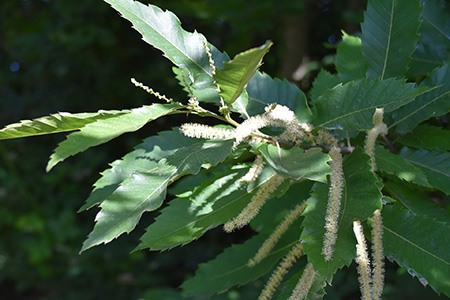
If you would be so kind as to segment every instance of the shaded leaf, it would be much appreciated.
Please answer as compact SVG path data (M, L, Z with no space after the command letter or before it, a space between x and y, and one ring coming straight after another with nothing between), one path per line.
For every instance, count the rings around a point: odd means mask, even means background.
M319 148L312 148L305 151L299 147L294 147L290 149L286 149L271 145L263 145L258 148L269 165L281 175L296 180L304 180L306 179L326 183L326 176L330 174L331 170L328 164L330 157Z
M100 120L118 116L126 112L124 111L100 111L96 113L82 113L74 114L63 112L31 120L24 120L17 123L11 124L0 130L0 140L26 137L49 134L65 132L77 130L90 123Z
M410 274L417 277L424 285L429 284L435 291L450 296L450 226L434 220L401 208L399 205L384 207L382 211L384 235L383 236L384 250L386 255L390 260L394 260L400 265L408 269Z
M450 223L450 215L448 211L441 207L431 200L428 192L423 190L419 190L397 182L385 182L385 189L390 193L391 197L400 202L406 208L415 214L425 216L427 217L443 223Z
M450 4L445 1L426 1L422 0L422 6L421 25L419 30L420 38L416 46L416 48L412 56L412 60L409 72L412 76L418 77L423 76L432 70L440 66L445 62L449 60L450 46L450 17L449 19Z
M181 134L176 128L172 131L162 132L159 135L161 143L154 145L146 145L152 147L148 149L150 156L158 157L158 155L152 155L151 151L165 152L164 156L157 164L147 163L154 168L143 170L127 169L132 172L123 181L112 184L117 186L111 194L106 193L102 195L107 197L100 204L101 210L96 217L96 223L88 238L83 244L81 252L101 243L106 243L124 233L129 233L135 227L143 212L154 210L160 207L165 197L168 184L178 176L191 173L196 175L204 163L216 165L227 157L231 150L231 141L222 142L188 138ZM126 170L127 159L120 161L113 166L119 169L123 163ZM116 179L121 177L112 177Z
M376 163L378 170L391 175L394 175L401 179L405 181L410 182L427 187L431 187L428 183L426 175L422 171L414 165L405 160L404 158L399 155L391 153L383 147L376 147Z
M325 215L328 198L328 186L317 182L313 188L313 192L307 203L307 207L304 213L305 218L303 222L303 232L301 238L305 241L304 246L304 250L308 257L308 261L312 263L316 271L327 278L330 278L338 269L350 264L353 260L355 256L355 245L356 243L352 228L353 220L365 220L377 209L381 207L381 199L382 195L378 186L380 183L376 176L371 172L367 156L357 149L344 160L345 188L341 202L341 206L336 244L332 259L328 262L325 261L321 252L323 243L325 219Z
M446 63L441 67L433 71L434 72L419 85L424 87L428 86L437 88L419 96L413 101L401 108L393 114L394 122L391 126L396 126L396 131L402 133L409 132L421 122L433 117L436 117L444 115L448 113L450 109L450 64Z
M247 263L254 255L267 237L266 235L260 234L248 240L242 244L232 246L219 255L214 259L204 264L200 265L194 277L187 280L182 284L182 288L187 295L195 295L210 296L216 293L222 292L235 285L242 285L255 280L270 271L274 266L290 249L298 241L299 231L286 234L264 260L260 263L253 267L248 267Z
M342 41L338 44L336 58L336 69L338 73L340 80L347 81L364 78L367 70L367 65L365 59L362 54L362 47L361 38L349 35L343 32Z
M314 79L310 93L312 103L315 103L317 100L326 90L334 88L337 85L342 83L342 80L336 74L332 74L327 71L323 69L321 69L319 73L315 79Z
M241 94L247 84L262 64L262 60L264 56L268 51L272 44L271 42L266 42L262 47L254 48L238 54L230 61L224 64L223 68L216 70L216 74L213 76L220 89L220 94L221 96L227 104L232 104Z
M145 124L162 116L173 113L182 106L178 104L153 104L153 105L127 110L110 118L98 120L90 123L83 127L77 132L72 133L67 136L66 140L60 143L51 156L47 166L47 171L51 170L56 164L71 156L84 151L89 148L95 146L105 143L125 133L136 131L145 125Z
M442 191L448 195L450 194L450 153L444 152L421 150L413 151L405 147L401 150L400 154L405 160L419 168L427 176L428 182L431 186Z
M342 85L338 85L331 89L326 90L315 102L315 118L312 124L329 128L335 128L347 130L367 130L373 127L372 118L375 108L384 108L385 113L390 112L412 101L418 95L425 92L426 88L414 88L414 84L406 83L402 80L390 79L381 81L369 79L349 82Z
M411 132L407 134L396 139L396 142L400 143L411 148L423 149L430 150L437 150L446 151L450 150L450 130L445 129L438 127L424 124L418 126Z
M416 0L412 1L394 0L378 0L374 1L369 1L364 16L364 21L361 25L363 49L363 53L369 66L368 77L378 77L382 80L391 77L403 77L411 60L410 57L414 50L416 42L418 39L418 31L420 23L419 18L421 11L420 1Z
M244 117L254 116L265 112L264 108L269 104L276 103L289 107L296 115L301 122L308 122L311 118L311 111L308 106L305 94L295 85L287 81L271 77L265 73L257 72L249 82L246 88L248 96L247 98L239 99L233 104L234 110L240 113Z

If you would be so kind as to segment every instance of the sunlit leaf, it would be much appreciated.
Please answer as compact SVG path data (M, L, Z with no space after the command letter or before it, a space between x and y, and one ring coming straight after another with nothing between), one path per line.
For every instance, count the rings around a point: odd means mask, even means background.
M286 177L296 180L305 180L307 179L324 183L326 183L326 176L330 174L331 170L328 164L330 157L319 148L313 148L305 151L299 147L295 147L290 149L285 149L270 145L262 145L259 149L269 165L280 174Z
M267 42L262 47L254 48L238 54L230 61L224 64L223 68L216 70L216 74L213 76L220 89L220 94L226 104L231 104L239 97L250 80L262 64L262 60L264 56L268 51L272 44L271 42Z
M153 151L165 153L164 157L155 164L150 162L153 168L144 170L128 168L131 172L123 181L112 184L116 189L108 189L108 193L103 194L105 198L100 205L101 211L97 214L96 223L93 230L83 245L82 251L99 244L108 242L122 234L127 233L134 229L142 214L146 211L154 210L160 207L166 195L166 190L171 181L177 176L185 174L197 174L204 163L216 165L225 159L231 150L231 141L210 141L199 139L191 139L181 134L177 128L171 131L159 133L160 143L154 144L150 143L142 145L150 157L159 155L152 154ZM129 160L125 159L113 166L117 168L127 168L126 164ZM137 159L145 160L145 156ZM116 180L121 177L112 177Z
M79 131L69 134L65 140L59 144L51 156L47 166L47 171L51 170L55 165L67 158L90 148L107 142L127 132L133 132L141 128L147 123L160 117L174 112L182 106L175 104L155 104L125 111L112 117L106 119L102 119L92 122L81 128Z
M361 38L349 35L344 32L342 37L342 41L338 44L336 56L336 68L338 72L339 76L343 81L347 81L364 78L367 70L367 65L365 59L362 54L362 49Z

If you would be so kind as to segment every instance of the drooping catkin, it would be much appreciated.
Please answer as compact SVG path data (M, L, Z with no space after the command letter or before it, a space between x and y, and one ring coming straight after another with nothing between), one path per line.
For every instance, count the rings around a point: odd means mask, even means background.
M361 300L371 300L371 277L370 264L367 251L367 247L362 227L360 221L353 221L353 229L355 236L357 240L356 251L356 256L357 270L358 270L361 295Z
M338 225L338 221L340 210L341 201L344 185L343 160L342 155L339 148L335 146L332 146L329 152L331 159L330 164L332 172L330 178L330 182L325 220L325 231L322 250L322 253L326 261L331 260L334 251L334 247L337 237Z
M371 169L374 173L377 169L376 165L375 152L375 146L376 140L380 134L385 136L388 132L387 124L383 123L383 119L384 109L382 108L377 108L374 113L373 117L373 121L374 127L367 132L367 134L364 149L365 149L365 153L369 155L371 164Z
M298 242L289 252L282 260L270 277L259 297L258 300L267 300L271 299L277 288L281 282L283 278L292 266L299 258L302 254L303 246L301 242Z
M248 224L259 212L261 208L265 203L271 196L274 191L281 185L284 180L283 176L275 174L263 184L252 198L247 206L240 212L238 216L224 224L224 230L227 232L231 232L236 229L238 229Z
M220 128L213 127L206 125L194 123L186 123L182 124L180 129L183 134L188 137L195 138L202 138L209 139L213 140L234 139L235 135L234 129Z
M372 299L376 300L380 299L383 291L384 283L384 262L383 243L382 239L383 233L382 217L381 216L380 210L376 210L373 215L372 222L372 263L373 267L372 274Z
M302 275L288 300L301 300L305 298L309 292L310 289L314 281L315 275L316 273L311 263L308 263L305 268Z
M263 169L264 164L264 160L261 156L257 155L251 167L247 173L241 178L240 177L239 182L243 183L247 183L255 181L259 176Z
M282 236L288 229L297 218L302 214L306 207L306 203L301 203L303 204L298 204L295 208L288 212L283 220L276 228L272 234L267 238L259 249L254 257L250 259L247 265L250 266L254 266L263 260L270 252Z

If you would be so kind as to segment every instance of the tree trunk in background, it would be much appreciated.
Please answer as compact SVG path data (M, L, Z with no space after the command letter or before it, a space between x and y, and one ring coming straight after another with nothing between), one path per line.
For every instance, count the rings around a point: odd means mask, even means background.
M305 1L305 8L302 14L290 15L286 16L284 23L284 34L285 46L284 55L282 61L282 67L281 72L283 77L289 80L298 81L301 70L299 70L307 60L309 35L309 24L308 11L309 1Z

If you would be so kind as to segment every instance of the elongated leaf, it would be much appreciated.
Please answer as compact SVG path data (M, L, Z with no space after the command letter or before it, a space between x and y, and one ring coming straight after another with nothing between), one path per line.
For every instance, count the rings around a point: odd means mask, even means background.
M433 71L431 75L422 82L420 86L438 87L424 94L419 96L413 101L396 111L393 115L395 122L391 125L396 127L396 132L405 133L410 131L416 127L419 123L432 117L436 117L444 115L448 113L450 109L450 64L446 63L441 67Z
M80 129L80 131L69 134L66 140L60 143L51 156L47 166L47 171L51 170L56 164L71 156L84 151L89 148L95 146L105 143L125 133L135 131L141 128L147 123L160 117L174 112L181 107L179 104L155 104L148 106L143 106L139 108L129 110L106 119L101 119L88 124Z
M442 191L448 195L450 194L450 153L446 152L431 151L421 150L413 151L405 147L399 154L407 161L419 168L427 176L428 182L431 186L438 189Z
M274 175L273 171L268 169L262 174L260 179L256 185L249 190L239 184L238 179L245 174L246 169L232 171L227 175L206 182L192 195L188 199L178 198L171 201L168 206L161 211L161 215L156 218L155 222L147 228L146 232L141 238L141 242L137 248L138 249L150 248L152 250L163 250L188 243L200 237L208 230L223 224L238 214L250 200L253 195L260 186Z
M100 205L101 209L96 218L96 223L92 232L84 243L81 252L101 243L106 243L126 232L133 230L139 220L142 213L156 209L160 207L165 197L168 184L177 176L190 173L197 174L204 163L216 165L227 157L231 150L231 141L210 141L198 139L191 139L184 136L176 129L160 133L161 144L149 145L154 147L147 148L150 156L157 157L160 151L167 154L152 169L144 170L137 170L127 169L132 172L118 185L116 189L103 200ZM117 163L114 167L120 168L122 163ZM128 160L122 160L125 165ZM151 154L154 150L157 154Z
M391 77L403 77L411 60L410 57L414 50L416 42L418 38L418 31L420 23L419 16L421 12L420 1L418 0L409 1L399 0L373 0L368 2L367 10L364 15L364 21L361 26L362 34L363 52L369 67L368 74L369 77L378 77L382 80Z
M299 236L298 230L296 233L287 234L281 239L279 243L268 255L262 262L253 267L248 267L247 263L256 253L259 248L267 237L266 235L260 234L239 245L234 245L227 249L213 260L201 265L198 269L195 276L187 280L182 284L182 288L187 295L195 295L210 296L216 293L224 291L235 285L241 285L255 280L270 271L277 261L283 257L298 240Z
M446 151L450 150L450 131L439 127L423 124L425 125L420 125L413 130L412 132L398 138L396 141L402 144L411 148L416 148L421 149Z
M325 215L328 198L328 186L321 183L316 183L313 189L314 191L307 203L307 207L304 213L305 218L303 222L303 232L301 238L305 241L304 246L304 250L315 269L323 276L329 278L340 268L351 263L355 256L355 245L356 243L352 229L352 224L354 220L364 220L372 215L373 211L381 207L381 199L382 195L378 186L380 182L375 175L370 171L370 167L368 163L368 156L358 150L350 155L344 161L345 188L341 202L341 208L339 220L337 238L333 255L332 260L328 262L325 261L321 253L323 242L325 219Z
M264 108L269 104L277 102L276 103L289 107L296 115L301 122L308 122L311 118L311 111L308 106L305 94L295 85L285 80L281 80L276 78L272 78L265 73L257 72L249 82L246 88L248 96L247 98L238 99L233 105L234 110L240 113L243 117L247 118L254 115L261 114L265 112Z
M385 113L390 112L412 101L418 95L426 91L426 88L414 88L414 85L405 82L401 80L390 79L381 81L369 79L370 80L359 80L336 86L332 89L327 90L319 97L315 103L315 120L312 122L317 126L322 126L330 128L337 128L347 130L367 130L373 127L372 118L375 108L384 108Z
M448 211L441 207L431 200L427 191L415 189L409 186L395 182L385 182L385 189L390 193L391 197L400 202L406 208L415 214L424 216L435 220L439 222L446 223L450 224L450 215Z
M150 4L146 5L133 0L103 0L108 3L126 19L130 21L135 29L143 35L143 40L164 53L166 57L174 63L178 67L187 69L194 80L195 85L205 85L212 84L212 70L209 64L209 59L204 46L205 37L197 32L191 33L183 30L181 26L180 21L172 12L162 10L156 6ZM220 60L227 58L218 54L216 49L213 49L213 55Z
M39 118L32 120L25 120L18 123L11 124L0 130L0 140L26 137L49 134L65 132L77 130L90 123L100 120L118 116L126 112L123 111L100 111L96 113L82 113L74 114L63 112L44 117Z
M342 80L347 81L364 78L367 70L367 65L365 59L362 54L362 47L361 38L349 35L344 32L343 33L342 41L339 44L337 48L336 61L336 68L338 72L339 76Z
M427 187L430 187L426 176L423 171L407 161L399 155L391 153L387 150L382 147L376 147L376 163L378 170L388 174L394 175L403 180Z
M324 183L327 183L326 176L330 174L331 170L328 164L330 157L319 148L314 148L306 150L306 151L298 147L295 147L288 150L271 145L263 145L258 149L270 166L280 174L286 177L296 180L303 180L307 179Z
M412 60L409 72L413 77L418 78L425 75L432 70L440 66L450 58L450 20L449 15L450 7L450 3L443 1L426 1L422 0L423 11L421 16L420 39L412 56Z
M241 94L247 84L262 64L262 60L264 56L268 51L272 44L271 42L267 42L263 46L245 51L235 56L232 61L225 63L222 69L217 69L214 78L219 86L221 96L227 104L232 104Z
M385 206L382 211L384 234L383 236L385 253L390 260L394 260L400 265L408 269L410 274L419 278L422 284L429 284L437 292L450 296L450 226L426 217L415 214L405 209L403 209L398 205L394 205L393 207Z

